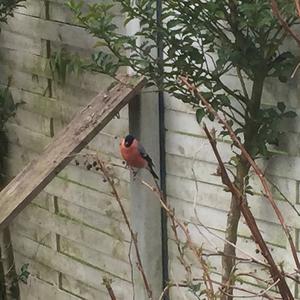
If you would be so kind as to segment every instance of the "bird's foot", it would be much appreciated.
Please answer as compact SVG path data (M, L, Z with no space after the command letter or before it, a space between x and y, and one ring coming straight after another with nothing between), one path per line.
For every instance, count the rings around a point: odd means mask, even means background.
M140 169L135 170L132 168L131 168L133 176L133 181L135 181L137 177L139 170Z

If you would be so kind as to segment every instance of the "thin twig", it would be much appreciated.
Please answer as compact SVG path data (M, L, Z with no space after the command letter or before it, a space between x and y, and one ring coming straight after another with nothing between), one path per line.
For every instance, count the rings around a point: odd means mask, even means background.
M275 17L277 17L278 20L281 25L286 32L291 35L298 44L300 47L300 37L292 30L291 29L287 22L285 21L280 12L278 6L277 2L275 0L271 0L271 5L272 11ZM297 5L297 0L296 3Z
M271 185L275 188L288 204L291 206L298 216L300 216L300 212L299 212L294 204L282 193L278 186L267 177L266 178Z
M181 244L178 236L177 229L177 225L174 219L175 218L171 218L171 229L173 230L175 238L175 241L179 255L178 259L185 269L185 270L187 274L187 281L191 280L192 276L191 269L191 267L186 260L184 256L184 253L181 247Z
M105 286L108 292L111 299L112 300L117 300L117 299L111 286L112 280L107 278L108 277L104 277L103 279L103 283Z
M187 243L187 245L194 254L203 270L203 276L204 280L203 280L207 287L206 291L208 299L213 299L214 297L214 291L212 281L210 277L208 266L201 254L201 252L198 247L196 247L191 238L190 233L186 225L182 224L175 215L173 210L166 204L166 199L165 201L164 196L160 190L158 185L156 181L156 187L154 187L149 184L143 180L141 180L141 183L145 185L148 188L155 193L161 204L161 205L166 212L169 218L174 220L175 224L179 227L180 227L183 232L185 235Z
M238 291L246 292L247 293L251 295L245 296L234 296L234 298L251 298L260 297L270 299L268 300L280 299L282 300L282 298L272 297L266 293L271 290L270 289L274 287L273 283L270 287L269 285L266 289L257 293L247 289L235 286L229 286L232 288ZM180 283L172 283L170 282L165 288L160 296L159 300L162 300L164 295L166 294L169 289L175 287L180 288L178 287L184 288L188 288L191 286L190 285L184 282ZM214 280L212 280L213 283L222 287L224 287L224 284ZM193 281L200 282L198 281L202 282L204 280L194 278ZM229 295L227 296L231 296L233 295Z
M299 0L295 0L295 4L298 16L300 17L300 1Z
M295 75L297 72L300 66L300 63L298 63L295 68L291 75L292 80L295 76Z
M233 243L224 238L213 232L206 226L201 222L197 213L195 213L196 218L200 226L204 227L207 231L209 233L215 237L219 239L233 247L242 253L250 258L249 260L248 258L249 263L251 261L269 269L270 265L263 262L264 261L259 260L252 255L250 254ZM217 248L218 253L220 252ZM241 258L240 259L241 261Z
M173 273L172 268L170 272L171 274L174 279L174 287L175 285L181 294L183 300L187 300L187 298L184 293L183 294L181 287L182 287L176 280L175 282L175 277Z
M121 210L123 217L128 228L130 232L131 238L132 239L135 250L138 270L140 271L149 300L150 299L152 299L152 291L144 270L142 264L141 257L138 246L137 237L132 228L125 210L122 203L121 199L115 186L115 184L108 171L104 163L97 157L96 158L97 162L105 178L110 185L112 189L112 193L117 201Z
M274 283L264 290L254 295L234 295L234 298L246 299L260 297L265 296L266 293L272 288L276 285L277 285L280 280L279 278L278 280L274 282ZM228 296L232 297L232 295L228 294L224 291L224 293ZM274 299L269 296L268 295L268 299ZM247 290L246 292L248 292Z
M249 97L245 83L245 82L241 73L241 69L239 67L235 68L237 69L237 74L241 84L244 95L248 100L249 98Z
M205 105L208 111L213 114L220 124L221 124L227 129L230 136L235 145L241 150L243 156L249 163L253 169L260 180L265 192L266 198L268 200L276 214L279 221L288 239L293 256L296 266L300 271L300 262L298 258L297 253L296 247L291 236L287 225L282 214L273 198L273 196L271 192L267 182L261 170L258 166L254 161L232 129L228 122L221 117L215 110L211 105L202 95L194 85L188 82L187 78L180 76L180 79L182 82L201 103Z
M134 277L134 273L133 264L131 256L132 246L133 241L131 237L130 242L128 253L128 257L130 266L131 274L131 278L133 294L133 300L135 300L135 290Z
M223 183L227 185L235 199L240 202L239 203L241 211L250 230L255 241L259 245L262 254L268 262L270 266L269 270L274 282L278 283L278 287L283 299L288 299L292 300L293 296L286 282L284 277L279 270L262 236L255 220L245 198L236 186L232 183L216 146L216 142L213 138L205 125L204 126L204 130L211 144L214 153L220 166L221 176ZM280 279L278 282L276 280Z

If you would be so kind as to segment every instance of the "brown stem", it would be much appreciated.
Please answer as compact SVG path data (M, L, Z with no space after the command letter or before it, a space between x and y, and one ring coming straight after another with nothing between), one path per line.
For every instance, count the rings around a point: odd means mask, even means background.
M270 286L265 290L262 291L258 293L248 290L244 288L233 286L232 287L233 289L244 292L249 293L250 296L243 296L246 297L251 298L258 297L265 298L270 300L281 299L279 298L274 298L268 295L267 293L272 286ZM184 282L182 283L170 283L166 286L161 295L159 299L160 300L162 300L164 295L166 294L168 290L169 290L173 287L179 287L186 288L190 286L190 285ZM216 285L218 285L224 288L224 285L218 281L212 280L212 282ZM202 280L197 278L198 279L194 278L193 281L201 281L202 283Z
M275 17L277 17L278 20L281 25L286 32L291 35L298 44L300 47L300 37L292 30L288 24L284 19L280 13L279 10L277 2L275 0L271 0L271 5L272 11ZM295 0L297 11L299 15L299 11L300 4L299 6L299 1Z
M111 280L105 277L103 279L103 283L105 286L108 292L111 299L112 300L117 300L117 299L111 286Z
M5 300L10 299L20 299L20 292L19 287L18 276L16 272L14 256L11 238L10 231L9 227L5 227L0 233L0 294L0 298ZM4 131L0 131L0 139L4 146L6 138L3 132ZM3 178L0 178L0 191L5 186L6 182L3 181ZM1 170L4 175L4 163L0 160L0 164ZM10 84L11 78L9 78L8 87ZM4 151L1 148L0 152Z
M191 282L192 276L191 267L189 263L186 260L184 256L184 252L182 251L181 244L178 234L177 229L177 225L174 219L175 218L171 218L171 228L174 233L175 241L179 255L178 259L185 269L187 276L187 281L190 282ZM174 215L174 210L173 213Z
M232 245L235 245L237 241L238 226L241 214L239 204L235 198L233 194L227 219L227 224L225 234L225 239L231 243L224 243L224 255L222 258L222 283L225 285L233 286L235 281L235 276L233 276L234 268L235 263L236 265L236 248ZM244 180L248 173L249 169L249 164L243 160L240 160L237 167L237 173L235 179L234 184L240 191L244 191ZM223 300L229 300L234 298L224 294ZM233 288L229 288L226 293L232 295L233 291ZM240 159L239 157L236 158Z
M235 146L241 150L241 155L250 165L253 169L260 180L264 190L265 198L268 200L276 214L279 221L288 239L295 263L298 270L300 270L300 263L298 258L297 253L296 247L291 236L287 225L286 224L285 220L274 199L266 179L262 171L255 162L244 146L235 134L228 122L221 117L214 109L210 104L202 95L197 89L194 85L190 84L186 78L182 76L179 77L182 81L201 103L205 105L208 111L215 116L219 123L223 125L227 130Z
M298 216L300 216L300 212L297 208L296 205L295 205L284 195L280 189L275 183L270 180L270 178L266 177L268 181L277 191L281 196L290 206L295 212Z
M300 17L300 1L299 0L295 0L295 4L298 16Z
M135 250L138 270L140 271L144 284L147 294L149 299L152 299L152 290L149 283L144 270L143 267L138 245L137 237L132 228L125 210L121 201L121 199L116 189L115 184L104 164L97 156L96 158L97 162L105 178L108 182L110 185L112 189L112 193L117 201L121 210L123 217L128 228L130 232L131 238L132 239Z
M203 271L203 280L206 286L206 294L209 299L215 299L215 295L211 277L209 272L209 268L207 263L203 257L202 250L197 247L192 240L190 234L189 230L186 224L182 224L175 215L174 210L169 207L163 193L161 192L157 182L155 181L156 186L155 188L150 185L146 182L142 180L141 182L148 188L152 191L155 192L160 202L162 207L173 224L175 224L175 228L179 227L183 232L186 238L186 243L188 247L193 253L201 266ZM177 231L176 233L175 238L178 238Z
M208 138L213 150L219 164L220 169L221 173L222 181L230 190L235 200L238 204L248 226L250 230L254 240L259 246L262 254L268 262L270 266L269 270L274 282L276 282L281 295L284 300L290 300L294 299L294 298L286 282L284 277L278 268L261 234L254 217L249 207L246 199L237 187L231 181L217 148L215 139L212 136L206 126L204 126L204 130Z

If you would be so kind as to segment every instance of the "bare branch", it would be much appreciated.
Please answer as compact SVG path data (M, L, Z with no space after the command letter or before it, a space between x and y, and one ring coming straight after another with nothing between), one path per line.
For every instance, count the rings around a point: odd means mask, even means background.
M188 82L187 78L180 76L182 82L202 104L206 106L207 110L212 114L213 114L220 124L221 124L227 129L230 136L235 145L240 149L243 156L249 163L253 169L260 180L265 192L266 198L268 200L276 214L279 221L288 239L293 256L296 266L300 271L300 263L298 258L297 253L296 247L291 236L288 228L285 222L284 218L275 201L265 178L262 171L254 161L234 132L228 122L221 117L214 109L210 104L202 95L194 85ZM212 139L212 145L215 143ZM210 132L207 130L208 134Z
M112 193L117 201L121 210L123 217L128 228L130 232L131 238L132 239L136 255L137 261L137 265L138 269L141 273L145 288L149 299L152 299L152 291L144 270L143 267L140 253L139 251L137 237L132 228L125 210L120 197L117 190L115 186L114 180L111 177L104 163L97 157L96 156L96 160L105 178L110 185L112 189Z
M160 190L158 185L156 181L156 187L154 187L142 180L141 179L141 183L143 184L148 188L155 193L161 204L161 205L166 212L168 217L172 220L173 219L174 224L179 227L183 232L185 234L187 245L193 253L197 259L203 271L203 280L207 288L206 292L208 299L214 299L214 290L211 278L210 277L208 265L204 259L200 250L194 243L191 238L190 233L188 227L184 224L181 223L175 215L173 210L167 205L164 196Z
M253 215L250 210L246 200L243 196L239 190L231 181L228 174L223 162L217 149L215 139L211 135L206 126L203 127L208 138L219 164L221 172L221 177L224 184L228 186L232 194L239 203L241 211L250 230L255 241L259 246L263 255L270 265L269 269L273 279L276 283L283 298L292 300L293 296L286 282L284 277L279 270L261 234Z
M278 186L267 177L266 178L271 185L276 189L283 198L292 208L296 213L299 217L300 216L300 212L299 212L294 204L282 193Z
M284 19L280 13L277 2L275 0L271 0L271 5L272 11L274 15L278 20L281 25L286 32L291 35L298 44L300 47L300 36L299 36L292 30L291 29L287 22ZM299 1L297 0L295 0L297 7L298 15L299 13L299 9L298 11L299 5Z
M112 280L106 277L103 278L103 283L105 286L108 292L111 299L112 300L117 300L117 299L111 286Z
M300 17L300 1L299 0L295 0L295 4L298 16Z

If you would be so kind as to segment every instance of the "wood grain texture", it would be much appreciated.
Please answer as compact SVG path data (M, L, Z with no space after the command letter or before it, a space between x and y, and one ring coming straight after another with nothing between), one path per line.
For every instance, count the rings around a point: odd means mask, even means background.
M48 145L41 156L33 161L25 167L11 183L7 185L0 194L0 227L4 227L54 178L56 174L62 170L72 159L72 155L79 152L82 148L88 144L91 140L116 114L125 104L142 89L145 83L144 78L135 79L126 77L121 79L127 85L119 83L108 91L99 94L83 109L79 112L65 129L59 134L55 140Z

